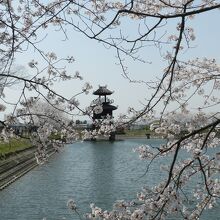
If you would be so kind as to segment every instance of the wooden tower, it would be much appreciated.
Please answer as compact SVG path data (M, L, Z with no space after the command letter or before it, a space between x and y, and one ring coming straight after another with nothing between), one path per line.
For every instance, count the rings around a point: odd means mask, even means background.
M107 90L107 86L99 86L99 87L95 92L94 90L93 94L99 97L92 102L94 107L93 110L93 119L94 121L101 120L99 121L109 118L113 118L113 111L117 109L117 107L111 104L115 101L114 100L110 100L107 96L110 96L113 92L108 89ZM110 135L109 139L110 141L114 141L115 139L115 134L113 131ZM101 109L98 109L99 108Z

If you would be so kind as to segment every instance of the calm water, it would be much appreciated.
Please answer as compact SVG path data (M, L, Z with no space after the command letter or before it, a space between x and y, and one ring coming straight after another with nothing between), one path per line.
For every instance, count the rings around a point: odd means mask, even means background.
M110 209L115 200L120 199L132 199L136 197L136 192L140 190L145 184L152 184L158 181L158 179L164 177L158 172L160 164L153 164L153 168L149 174L150 178L143 175L146 168L146 163L138 159L137 153L133 153L131 150L141 144L150 144L157 147L161 142L161 140L127 140L113 143L105 142L94 143L90 142L77 143L67 146L64 151L50 158L49 162L34 169L7 188L0 192L0 220L42 220L43 216L48 220L60 220L64 219L68 220L79 219L75 215L70 212L66 206L68 199L73 198L76 200L81 212L89 212L89 204L93 202L98 206L104 209ZM206 214L202 219L216 220L220 219L220 212L219 208L215 208Z

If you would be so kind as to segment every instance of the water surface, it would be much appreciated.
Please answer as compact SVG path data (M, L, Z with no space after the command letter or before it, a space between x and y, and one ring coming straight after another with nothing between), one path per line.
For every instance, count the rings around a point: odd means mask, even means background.
M47 220L78 219L66 206L68 199L73 198L77 203L79 208L82 213L89 211L89 204L93 202L98 206L104 209L111 209L114 202L118 199L123 199L127 200L136 198L136 193L145 185L151 185L155 183L164 176L159 172L160 162L154 164L149 174L143 176L146 169L146 162L138 160L138 155L131 150L141 144L150 144L157 147L163 140L134 139L130 140L120 141L112 143L108 142L86 142L76 143L66 146L64 151L50 158L49 162L34 169L4 190L0 192L0 220L42 220L45 216ZM208 213L209 219L214 220L220 219L220 212L216 207Z

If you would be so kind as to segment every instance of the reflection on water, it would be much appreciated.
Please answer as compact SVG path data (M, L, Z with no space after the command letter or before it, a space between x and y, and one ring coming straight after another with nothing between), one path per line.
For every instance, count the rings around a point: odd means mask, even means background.
M140 190L143 185L151 185L158 181L158 179L163 177L159 171L160 164L164 163L163 160L152 165L152 171L147 175L143 175L146 168L146 162L138 160L138 155L132 152L133 148L146 142L154 146L158 146L162 140L127 140L113 143L107 142L87 142L79 143L67 146L63 152L52 157L48 163L42 166L36 168L7 188L0 192L0 220L40 220L45 217L49 220L60 220L64 219L68 220L77 219L77 216L73 215L70 210L67 209L66 204L69 198L74 198L77 202L79 208L82 213L89 211L89 204L93 202L104 209L111 209L115 200L120 199L132 199L136 197L136 192ZM215 208L202 218L205 219L215 220L220 219L220 210Z
M92 188L95 190L92 193L92 197L94 202L98 205L103 205L99 203L104 200L108 201L110 197L111 197L114 178L114 166L113 168L114 160L114 146L110 145L109 147L110 143L105 143L105 145L104 145L100 143L92 143L91 146L91 150L92 162L91 166L93 171L91 177L91 184L93 184Z

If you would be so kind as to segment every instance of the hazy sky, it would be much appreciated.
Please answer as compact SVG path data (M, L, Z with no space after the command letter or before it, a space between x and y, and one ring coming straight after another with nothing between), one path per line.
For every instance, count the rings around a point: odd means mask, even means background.
M58 83L56 86L56 90L68 97L70 97L79 91L86 81L90 82L93 86L93 91L97 89L99 85L108 85L109 90L113 90L116 92L110 97L115 100L115 104L120 106L119 107L115 114L126 112L128 106L141 107L141 102L144 102L145 98L150 96L151 92L143 85L130 83L121 75L122 71L118 63L114 49L106 49L102 44L87 38L83 35L74 31L68 30L68 40L62 41L64 35L54 32L38 45L46 51L55 51L59 56L73 55L76 61L76 62L67 67L68 71L74 73L77 69L85 79L83 82L77 81ZM200 15L196 18L188 22L188 25L193 27L195 29L196 39L193 43L194 48L187 51L182 56L186 58L203 57L215 58L216 60L220 61L220 48L219 44L220 34L220 28L219 24L220 18L220 11L217 10L206 15ZM143 64L139 62L132 62L128 61L129 69L131 78L135 79L146 80L154 79L155 75L159 76L166 64L162 59L156 49L152 47L146 47L141 53L144 59L153 63L151 64ZM31 49L27 52L19 55L16 60L16 64L22 65L27 68L27 72L32 71L31 69L27 67L27 64L32 58L38 59L38 54ZM83 106L87 106L94 97L91 93L89 95L80 97L80 100ZM15 99L19 91L19 87L14 88L8 92L11 100ZM127 23L126 28L128 33L132 33L134 30L134 26ZM168 32L175 32L175 24L172 29L170 24Z

